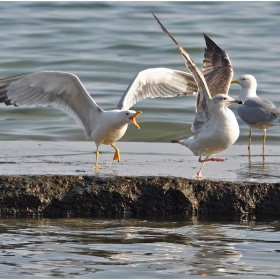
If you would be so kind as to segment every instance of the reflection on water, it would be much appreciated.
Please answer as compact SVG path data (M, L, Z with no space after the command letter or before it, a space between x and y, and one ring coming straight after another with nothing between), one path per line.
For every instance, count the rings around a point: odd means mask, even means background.
M258 180L258 181L270 179L275 179L280 178L279 172L280 164L277 158L272 159L275 161L271 161L271 158L275 156L276 155L266 155L262 154L253 156L248 154L249 155L244 155L244 157L248 157L248 164L241 164L240 168L237 172L239 179L246 179L246 181L253 181Z
M248 157L249 165L248 163L249 169L249 171L256 169L254 170L260 170L264 172L268 171L267 170L266 157L263 153L261 156L258 156L262 158L262 161L253 162L256 157L255 158L254 156L252 160L252 156L249 153Z
M257 277L280 276L279 260L280 244L279 232L280 228L279 219L266 219L266 221L257 221L254 216L248 220L246 217L236 221L205 221L194 218L167 217L160 219L149 220L144 218L90 219L0 219L0 277L59 277L132 278L184 278L192 275L203 276L233 276L243 278L244 276Z
M262 158L263 165L265 168L266 164L266 156L265 151L263 148L263 152L261 156ZM250 152L250 151L249 149L248 158L249 162L249 166L251 166L252 162L252 156Z

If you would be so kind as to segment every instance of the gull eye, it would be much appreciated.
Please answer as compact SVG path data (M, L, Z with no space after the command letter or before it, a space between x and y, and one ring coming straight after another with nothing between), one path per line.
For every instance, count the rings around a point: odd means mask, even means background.
M126 113L126 115L129 115L129 113Z
M243 81L247 79L243 78L242 78Z
M228 98L224 97L223 100L226 100Z

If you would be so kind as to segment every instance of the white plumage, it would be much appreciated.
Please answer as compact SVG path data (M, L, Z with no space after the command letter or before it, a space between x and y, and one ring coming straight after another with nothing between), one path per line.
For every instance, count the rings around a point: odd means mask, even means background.
M250 149L253 129L263 129L263 155L265 151L266 129L270 128L274 126L280 126L280 109L275 107L274 103L269 100L262 98L258 97L256 92L257 88L257 82L254 76L247 74L241 76L237 79L233 79L231 83L238 83L242 88L239 94L239 98L244 102L244 106L238 106L237 111L241 119L250 127L250 131L248 139L248 150L250 155Z
M77 76L73 74L64 72L48 71L37 72L30 74L11 77L0 80L0 102L4 102L8 105L23 106L52 106L66 113L70 116L83 128L86 138L92 137L96 145L96 163L94 168L99 168L98 163L99 147L103 144L112 146L115 150L114 160L120 161L120 156L119 151L113 143L118 140L125 134L128 123L132 122L137 128L140 128L135 119L141 112L137 112L128 109L136 103L146 98L183 96L196 92L196 85L193 78L189 73L165 68L154 68L139 72L131 83L118 104L117 109L106 111L101 108L90 96Z

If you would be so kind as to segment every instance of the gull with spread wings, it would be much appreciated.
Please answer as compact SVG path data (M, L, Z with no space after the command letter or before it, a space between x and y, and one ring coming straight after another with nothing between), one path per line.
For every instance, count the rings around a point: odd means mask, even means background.
M120 161L120 154L119 149L113 144L124 135L127 129L128 124L132 122L139 130L140 126L136 123L136 118L141 112L137 112L129 109L136 103L146 98L167 97L181 96L191 94L196 91L196 85L191 74L180 71L164 68L152 68L141 71L137 74L127 89L117 105L117 109L107 111L102 109L93 99L86 90L77 76L71 73L52 71L45 71L5 78L0 80L0 103L3 102L7 105L22 106L51 106L64 112L70 116L83 128L86 138L92 137L96 145L96 160L95 169L99 168L98 162L99 150L100 145L110 145L116 150L113 159Z
M187 147L192 151L194 155L199 156L199 160L202 164L201 169L193 176L197 178L202 178L201 172L204 165L207 161L225 162L226 158L209 157L228 149L238 139L240 131L235 115L228 107L230 104L243 104L242 100L236 100L232 98L227 94L232 78L233 73L231 68L231 64L226 52L222 51L211 39L205 36L207 47L205 51L204 68L203 74L186 51L182 48L174 38L167 30L153 12L153 15L163 30L173 41L176 44L185 60L186 65L195 79L198 89L198 96L196 104L197 113L192 127L193 135L187 139L172 141L181 144ZM225 68L224 72L221 68L221 64ZM205 156L204 160L201 156ZM209 82L209 88L207 84Z

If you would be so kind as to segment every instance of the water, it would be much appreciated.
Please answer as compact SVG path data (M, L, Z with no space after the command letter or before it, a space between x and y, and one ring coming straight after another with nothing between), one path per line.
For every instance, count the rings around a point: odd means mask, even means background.
M62 219L0 219L0 278L34 278L56 277L61 278L184 278L209 276L242 278L249 277L280 277L279 259L280 245L279 233L280 229L279 220L268 219L264 222L255 218L241 218L227 222L220 220L204 221L203 219L178 217L166 217L161 219L129 218L121 218L111 219L107 218L85 219L66 218Z
M269 98L280 108L279 92L280 82L279 78L280 70L279 66L280 10L280 2L125 2L0 2L0 59L1 63L0 78L43 70L53 70L71 72L77 74L88 91L100 106L106 110L115 108L119 100L136 73L146 68L165 67L188 71L180 54L173 42L163 33L151 14L152 10L201 68L205 44L203 36L203 32L209 36L221 47L227 51L231 59L236 78L245 73L255 75L259 83L259 96ZM26 140L85 141L84 133L74 120L63 113L51 108L13 108L0 104L0 140ZM184 98L144 100L134 106L134 110L142 110L143 114L138 119L142 128L138 131L131 125L122 141L158 141L162 142L191 135L190 128L194 118L194 108L195 96ZM277 144L279 140L278 128L273 128L268 131L268 144ZM247 143L248 127L238 118L241 129L241 135L237 143ZM239 85L231 85L230 96L237 97L240 89ZM254 131L253 143L260 143L262 131Z
M229 54L236 77L249 72L258 79L258 96L268 98L280 107L279 91L280 85L279 49L280 37L280 2L260 2L0 2L0 78L45 70L64 71L76 74L97 103L106 110L115 108L119 100L133 78L138 72L146 68L163 67L187 71L182 58L174 44L162 31L152 16L151 11L155 12L162 22L188 52L201 69L205 44L203 33L209 36ZM232 277L280 277L279 260L279 220L267 217L262 220L202 220L173 217L164 220L132 219L0 219L0 277L46 277L145 278L180 278L210 276ZM0 140L28 140L85 141L83 131L70 117L52 108L13 108L0 104ZM139 131L130 126L122 141L155 141L164 142L190 135L190 128L194 118L194 96L185 98L146 100L136 104L133 109L144 112L138 119L141 127ZM277 145L279 140L278 128L268 130L267 142L271 145ZM247 143L248 128L237 116L242 132L237 144ZM261 142L262 131L253 131L253 145ZM230 96L237 97L240 89L238 85L231 85Z

